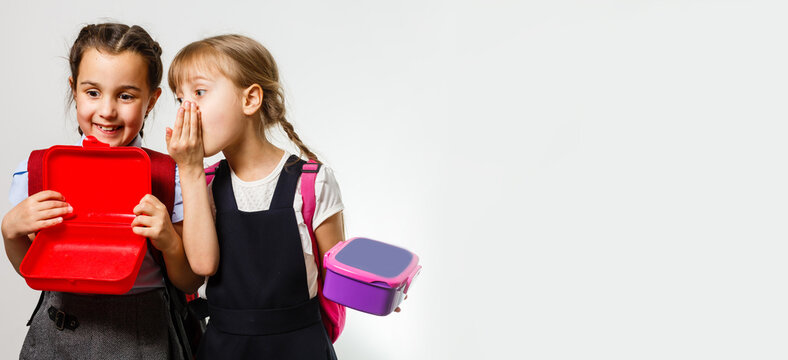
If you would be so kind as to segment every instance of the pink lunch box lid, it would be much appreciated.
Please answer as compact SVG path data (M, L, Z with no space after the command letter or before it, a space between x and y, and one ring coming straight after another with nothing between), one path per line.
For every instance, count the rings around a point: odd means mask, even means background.
M405 249L367 238L357 237L339 243L325 254L323 263L325 268L343 276L374 285L384 285L391 288L398 288L404 284L408 287L412 280L419 272L421 268L418 264L419 259L417 255Z

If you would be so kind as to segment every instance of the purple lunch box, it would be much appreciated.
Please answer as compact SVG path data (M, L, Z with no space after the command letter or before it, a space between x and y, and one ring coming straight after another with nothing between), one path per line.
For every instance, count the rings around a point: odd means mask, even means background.
M353 238L336 245L324 255L323 265L327 270L322 294L330 300L354 309L376 315L388 315L399 305L413 280L420 272L419 257L407 250L378 241L366 238Z

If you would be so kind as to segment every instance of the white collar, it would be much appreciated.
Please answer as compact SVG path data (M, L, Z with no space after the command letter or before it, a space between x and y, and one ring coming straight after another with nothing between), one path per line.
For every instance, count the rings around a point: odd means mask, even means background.
M128 146L138 147L138 148L142 147L142 139L140 135L138 134L132 141ZM80 141L75 145L79 146L82 146L83 141L86 137L87 136L83 134L81 137Z

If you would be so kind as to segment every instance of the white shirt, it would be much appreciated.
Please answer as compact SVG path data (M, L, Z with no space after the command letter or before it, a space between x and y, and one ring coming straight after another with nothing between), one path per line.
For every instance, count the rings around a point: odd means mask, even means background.
M231 183L236 202L239 210L245 212L265 211L269 209L280 174L291 154L285 152L279 163L273 171L262 179L250 181L243 181L231 170ZM322 164L316 176L315 185L316 208L313 217L313 229L315 229L327 219L343 210L344 206L342 202L340 190L331 168ZM303 202L301 192L301 180L299 179L293 201L293 208L298 226L303 252L310 298L316 297L317 293L318 270L314 258L314 252L308 230L303 218L302 212ZM215 207L211 196L211 205L215 212Z
M155 262L149 248L134 284L128 294L132 294L144 292L152 289L164 286L163 277L160 266ZM17 167L14 172L9 195L9 199L12 205L15 206L28 197L28 186L27 159L24 159ZM176 164L175 173L174 207L171 216L171 221L175 223L183 221L183 203L179 178L179 172ZM129 146L141 147L142 141L138 135ZM82 140L76 145L81 146ZM84 134L81 139L84 140Z

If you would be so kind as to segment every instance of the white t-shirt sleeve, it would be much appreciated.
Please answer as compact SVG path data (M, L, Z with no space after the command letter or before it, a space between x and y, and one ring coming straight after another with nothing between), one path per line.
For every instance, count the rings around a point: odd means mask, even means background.
M331 169L326 166L321 166L317 174L315 181L315 195L316 201L315 212L313 216L313 229L315 229L328 218L344 209L338 184ZM297 185L296 195L294 201L294 209L302 240L302 247L307 255L313 255L312 246L308 233L308 229L302 215L303 207L303 203L301 191L301 178Z
M171 215L171 220L173 224L183 221L183 200L179 176L179 169L176 163L175 170L175 174L174 178L175 183L174 192L174 202L173 211Z
M27 160L22 160L14 171L9 194L9 201L14 207L28 197L28 183Z

